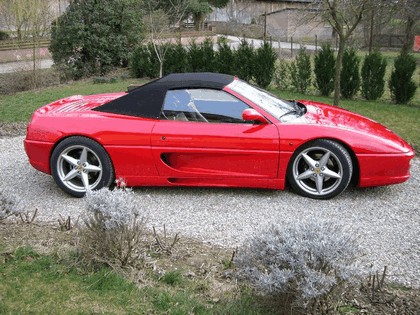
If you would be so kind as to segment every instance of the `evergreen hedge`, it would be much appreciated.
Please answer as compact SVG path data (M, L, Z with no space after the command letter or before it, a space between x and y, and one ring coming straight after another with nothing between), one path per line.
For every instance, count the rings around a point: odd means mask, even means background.
M344 51L343 60L340 85L341 87L341 94L345 99L351 99L355 96L358 91L360 87L360 71L359 73L360 58L356 55L356 51L352 48L349 48Z
M291 84L295 90L301 93L306 93L311 84L311 74L312 74L310 57L305 48L301 47L297 56L296 56L294 61L290 64L290 68Z
M336 59L334 55L334 52L329 43L322 45L321 49L315 56L314 63L315 85L317 89L318 89L322 96L329 96L334 89L334 82L335 68Z
M380 52L376 51L365 57L362 68L361 76L362 76L362 96L368 100L375 100L379 98L383 95L385 83L384 78L385 73L386 69L386 61Z
M277 57L277 55L271 44L265 41L262 46L257 49L255 53L254 77L257 84L258 85L263 88L267 88L270 84L274 76L275 70L275 64Z
M404 104L409 102L414 95L417 88L416 83L412 80L412 76L416 68L416 63L415 58L407 53L402 52L395 61L394 68L391 74L389 82L389 86L391 94L393 101L399 104Z

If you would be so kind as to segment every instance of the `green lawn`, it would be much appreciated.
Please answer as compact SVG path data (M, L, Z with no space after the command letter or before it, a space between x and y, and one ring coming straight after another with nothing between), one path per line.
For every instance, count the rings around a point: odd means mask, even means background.
M208 296L209 284L184 277L179 271L166 273L177 277L164 277L160 279L155 275L149 274L145 283L138 285L118 275L110 269L104 268L94 272L83 272L54 255L40 255L29 247L20 247L4 262L0 261L0 314L181 314L270 314L270 306L256 303L256 298L248 295L244 292L240 296L236 296L235 291L226 292L217 299Z
M125 91L128 85L135 84L144 83L144 80L134 79L128 79L124 80L120 80L114 83L94 84L92 80L86 80L75 82L70 84L47 88L34 91L23 92L12 95L0 95L0 123L17 122L28 122L34 110L45 104L64 97L77 94L88 94L112 92ZM415 98L411 101L411 105L397 105L381 100L377 101L353 100L342 100L340 104L342 107L366 116L379 122L387 126L405 139L418 151L420 150L420 91L417 91ZM332 98L327 98L314 95L303 95L298 93L273 90L273 92L284 98L291 99L308 99L328 103L332 103Z

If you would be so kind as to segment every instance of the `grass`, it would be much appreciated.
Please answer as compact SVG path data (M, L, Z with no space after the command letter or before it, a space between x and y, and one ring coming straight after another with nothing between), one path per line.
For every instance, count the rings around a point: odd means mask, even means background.
M20 247L4 262L0 262L0 272L2 280L0 284L0 314L91 314L95 313L118 314L242 314L269 314L268 308L251 302L252 298L248 293L238 298L230 294L216 300L201 292L203 286L195 286L194 280L184 279L179 271L168 271L168 277L154 281L150 286L138 286L115 273L111 269L104 268L94 272L84 273L67 265L55 255L40 255L30 247Z
M73 95L80 94L84 95L91 94L108 93L126 91L128 86L131 84L138 84L145 83L145 80L135 79L131 79L119 80L113 83L94 84L94 79L89 79L87 80L79 81L69 84L45 88L33 91L22 92L11 95L0 95L0 122L6 123L9 122L28 122L35 109L59 99Z

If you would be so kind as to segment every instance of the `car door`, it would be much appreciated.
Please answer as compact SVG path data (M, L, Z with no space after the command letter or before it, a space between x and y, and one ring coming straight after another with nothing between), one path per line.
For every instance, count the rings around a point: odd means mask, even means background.
M250 106L225 91L204 89L185 89L181 90L169 90L165 98L161 118L153 128L151 140L152 149L159 175L173 178L198 177L202 178L223 179L230 177L238 177L275 178L277 175L279 155L279 137L277 127L273 124L253 124L242 120L242 111Z

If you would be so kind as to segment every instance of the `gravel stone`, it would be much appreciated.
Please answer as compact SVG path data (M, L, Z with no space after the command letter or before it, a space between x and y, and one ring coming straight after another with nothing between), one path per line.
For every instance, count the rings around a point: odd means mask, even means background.
M241 245L245 240L274 223L280 223L291 220L311 220L315 218L334 220L351 228L360 238L366 255L364 260L380 271L388 265L389 279L403 285L420 289L420 158L415 158L412 163L410 180L403 184L365 189L349 188L341 195L331 200L321 201L301 197L290 191L282 191L255 189L213 188L181 188L177 187L135 188L135 195L149 225L162 230L165 223L168 232L175 233L179 232L181 236L197 238L205 242L234 248ZM77 219L84 207L84 200L71 197L60 190L51 177L32 168L28 162L23 146L23 137L0 138L0 189L10 185L16 190L28 210L38 209L38 220L56 222L60 216Z

